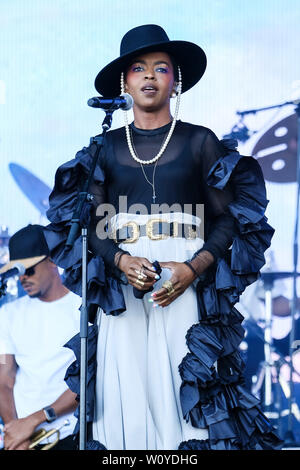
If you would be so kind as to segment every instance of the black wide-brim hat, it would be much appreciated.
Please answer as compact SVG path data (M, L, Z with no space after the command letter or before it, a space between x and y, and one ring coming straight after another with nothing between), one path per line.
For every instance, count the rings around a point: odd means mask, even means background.
M121 41L120 52L120 57L111 62L100 71L95 80L95 88L102 96L118 96L120 93L120 77L133 58L145 53L158 51L169 53L180 67L182 75L182 92L185 92L194 86L201 78L205 71L207 62L205 53L199 46L193 43L185 41L171 41L162 27L156 25L150 24L136 27L127 32Z
M43 231L43 227L39 225L32 225L30 224L17 232L9 239L9 247L10 261L0 269L0 275L13 268L15 264L20 263L27 269L34 266L44 260L49 256L49 250Z

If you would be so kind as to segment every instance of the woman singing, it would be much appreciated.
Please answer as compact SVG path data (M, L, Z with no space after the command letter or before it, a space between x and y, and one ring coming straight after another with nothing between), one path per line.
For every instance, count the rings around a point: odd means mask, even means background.
M108 132L89 191L94 196L89 227L88 304L98 308L92 331L97 334L95 393L89 404L93 438L108 449L190 449L207 450L272 449L281 447L281 442L259 408L257 399L248 393L244 386L242 361L238 348L243 337L242 316L234 307L244 289L256 280L264 262L264 251L269 247L273 233L264 214L267 203L262 173L256 159L240 156L233 141L220 141L210 129L178 120L180 97L201 79L206 67L206 55L198 45L183 41L171 41L160 26L144 25L130 30L122 39L120 56L100 71L95 80L96 89L102 96L117 96L122 92L132 95L134 120L130 125L125 111L125 126ZM82 176L87 174L97 147L93 144L77 153L75 159L58 168L48 214L51 224L47 227L46 235L54 261L65 269L65 285L77 294L81 295L81 237L77 238L74 248L69 252L64 247ZM170 100L175 99L175 112L171 116Z

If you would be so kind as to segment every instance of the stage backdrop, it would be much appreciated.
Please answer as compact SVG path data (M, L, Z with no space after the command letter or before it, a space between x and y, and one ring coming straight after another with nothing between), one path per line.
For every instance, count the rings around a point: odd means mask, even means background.
M88 107L87 100L97 94L94 88L94 79L101 67L118 56L121 37L130 29L141 24L156 23L164 27L171 39L189 40L202 46L208 57L208 67L203 79L181 99L180 119L209 127L221 138L229 133L238 120L237 111L260 108L278 104L300 97L299 42L300 4L298 0L254 0L247 2L240 0L155 0L150 2L114 0L25 0L0 0L0 151L1 155L0 182L0 224L8 227L10 235L28 223L48 223L43 215L48 201L42 198L52 186L56 169L60 164L73 157L76 151L89 143L89 137L101 132L102 112ZM243 123L248 127L250 138L239 146L239 150L247 154L255 153L262 164L266 179L269 202L267 214L276 231L271 249L276 269L288 270L292 269L292 247L296 205L296 188L295 171L297 138L294 119L283 120L295 113L295 106L289 105L281 108L257 113L246 117ZM122 111L114 114L113 128L122 125ZM20 166L31 172L26 174ZM38 202L38 194L44 195Z

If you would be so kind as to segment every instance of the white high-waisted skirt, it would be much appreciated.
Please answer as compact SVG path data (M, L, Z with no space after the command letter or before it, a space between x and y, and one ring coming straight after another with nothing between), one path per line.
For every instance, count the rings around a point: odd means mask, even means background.
M117 317L107 315L99 309L97 318L99 329L97 352L97 367L95 412L93 426L93 438L99 441L109 450L164 450L176 450L181 442L190 439L208 439L207 429L197 429L183 419L179 395L181 382L178 366L188 351L185 338L186 332L193 324L198 322L197 301L193 283L185 292L167 307L154 307L149 300L151 293L145 294L143 299L135 299L132 285L122 285L127 310ZM164 240L152 240L146 236L142 236L134 243L119 244L122 249L129 251L131 255L145 257L151 262L157 261L173 261L182 262L192 257L195 252L203 246L203 240L198 237L191 240L169 237ZM112 227L119 228L129 221L145 224L149 218L157 218L157 215L116 214L112 222ZM161 219L199 225L200 219L189 214L175 213L159 215ZM154 286L154 290L158 290L164 281L171 277L171 270L163 268L161 278Z

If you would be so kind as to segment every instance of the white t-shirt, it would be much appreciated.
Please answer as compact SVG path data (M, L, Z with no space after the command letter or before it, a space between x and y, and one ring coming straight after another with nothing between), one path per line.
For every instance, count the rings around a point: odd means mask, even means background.
M25 417L53 403L68 387L64 379L67 368L76 359L73 351L63 346L80 331L80 312L81 298L70 292L63 297L53 302L45 302L35 298L31 298L27 295L5 305L0 308L0 354L13 354L18 366L14 388L14 397L18 418ZM77 420L72 412L70 414L59 417L52 423L42 423L41 427L48 429L58 428L67 418L71 424L60 429L60 440L73 433Z

